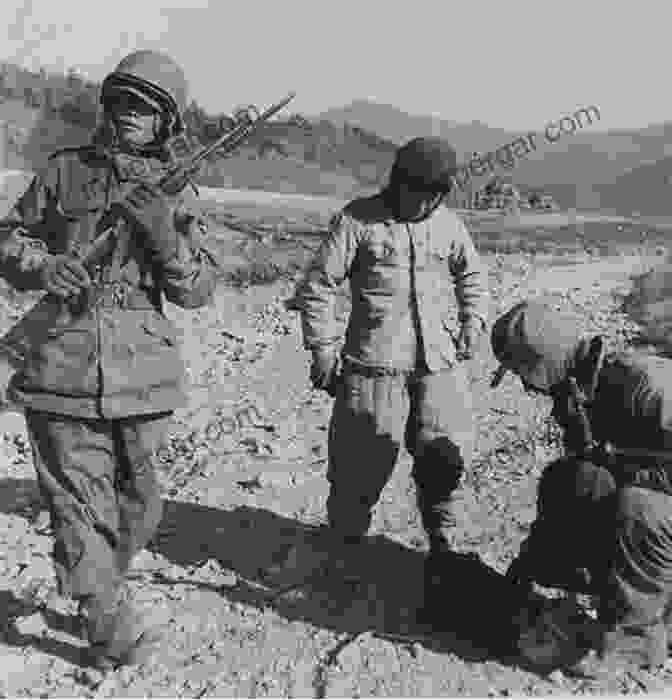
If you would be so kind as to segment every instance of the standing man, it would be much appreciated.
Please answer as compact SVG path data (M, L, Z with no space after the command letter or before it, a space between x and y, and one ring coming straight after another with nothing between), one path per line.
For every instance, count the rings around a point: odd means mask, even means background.
M176 330L163 312L162 297L184 308L199 308L210 300L215 286L214 261L202 245L204 222L189 210L187 192L167 197L156 184L174 162L167 142L182 132L187 85L181 68L167 55L140 50L125 57L101 85L102 123L92 146L67 149L55 153L1 226L0 274L19 290L44 290L43 315L30 323L26 362L10 381L10 398L24 407L39 484L50 510L55 539L53 557L60 593L78 599L95 666L106 668L141 661L154 636L125 593L124 579L133 556L149 542L161 518L162 508L153 455L174 411L184 400L182 384L184 368L178 352ZM117 243L92 271L79 262L94 239L113 225Z
M525 389L552 397L554 417L562 429L566 455L545 468L539 483L537 518L507 576L525 588L535 582L598 596L599 637L594 648L575 669L593 677L619 671L631 664L653 668L665 663L672 611L672 360L618 353L606 355L602 337L581 338L578 318L560 313L539 300L518 303L495 322L492 331L492 348L501 365L492 382L496 387L508 369L519 376Z
M329 529L339 543L359 543L369 530L373 509L394 468L402 442L414 458L413 477L417 487L419 509L430 546L425 572L425 608L429 615L442 596L438 575L443 554L451 551L457 504L456 493L471 462L474 429L467 375L457 356L469 357L486 327L487 299L486 274L470 236L462 221L442 204L453 183L457 158L452 146L437 138L414 138L398 150L386 188L374 196L354 200L332 219L328 236L296 292L293 304L301 312L304 347L313 353L311 377L314 386L336 397L329 433L329 495L327 505ZM350 282L352 308L339 361L339 331L334 325L335 293L346 279ZM448 276L453 280L460 330L456 341L445 328L452 308L441 283Z

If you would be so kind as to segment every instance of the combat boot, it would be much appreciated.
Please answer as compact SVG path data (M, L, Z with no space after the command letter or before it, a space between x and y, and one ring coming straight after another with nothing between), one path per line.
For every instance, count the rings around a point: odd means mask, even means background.
M531 539L522 542L518 556L513 560L506 572L506 577L508 581L518 587L522 594L531 593L534 589L534 582L544 587L559 588L565 591L580 594L596 594L601 590L596 579L587 568L577 565L572 561L565 561L558 556L549 557L546 550L538 546L532 548ZM544 553L539 555L540 550Z
M112 605L107 605L100 598L92 597L84 601L81 607L86 633L89 643L89 653L92 666L104 671L112 670L124 665L136 665L146 662L157 649L163 637L163 630L159 627L150 626L144 615L135 609L122 593Z
M641 668L654 670L664 665L667 658L668 635L665 623L662 620L648 625L613 625L603 630L596 649L592 649L578 662L568 669L574 674L590 678L602 678L618 676L629 668Z

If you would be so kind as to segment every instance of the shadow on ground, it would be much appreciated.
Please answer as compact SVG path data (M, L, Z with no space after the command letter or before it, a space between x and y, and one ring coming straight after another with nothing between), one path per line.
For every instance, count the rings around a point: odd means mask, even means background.
M134 570L135 577L160 585L186 584L192 587L219 592L225 599L264 610L270 608L289 621L298 621L337 633L346 641L364 633L407 645L418 643L435 652L452 653L467 661L497 660L518 665L519 661L507 654L512 637L511 622L515 607L513 592L502 575L472 555L447 556L444 578L445 596L441 610L437 610L437 619L445 633L429 637L414 621L417 606L421 603L424 555L382 535L368 537L366 543L344 554L339 574L322 575L310 567L313 555L335 554L319 529L267 510L244 506L229 510L166 499L164 517L149 550L161 555L173 564L191 571L213 558L238 576L235 586L219 586L190 577L174 578L166 571ZM11 628L11 619L31 614L26 604L9 591L0 591L0 608L6 613L1 623L6 644L33 647L77 664L82 650L59 641L22 634ZM33 521L41 508L36 482L29 480L3 479L0 483L0 512L19 515ZM283 582L268 578L268 568L285 560L291 547L301 542L305 560L300 555L295 567L283 572ZM70 630L76 623L52 611L43 611L47 625L53 629Z
M446 633L429 640L414 621L416 610L422 599L422 590L424 554L381 535L369 537L364 545L336 552L325 536L316 528L266 510L243 506L227 511L187 502L166 501L164 519L151 549L181 567L193 567L213 558L238 575L237 586L219 590L229 600L264 609L271 608L289 621L299 621L349 637L368 632L376 636L410 644L416 641L437 652L454 653L467 661L506 660L506 648L511 642L510 626L514 609L514 592L501 574L489 567L476 556L454 555L447 557L444 584L446 593L442 609L437 611L437 620ZM283 571L281 583L267 574L268 568L285 560L291 547L298 543L300 547L296 567ZM341 559L340 571L324 575L310 564L325 554ZM158 572L152 575L155 582L182 583ZM217 591L216 586L200 582L191 585Z

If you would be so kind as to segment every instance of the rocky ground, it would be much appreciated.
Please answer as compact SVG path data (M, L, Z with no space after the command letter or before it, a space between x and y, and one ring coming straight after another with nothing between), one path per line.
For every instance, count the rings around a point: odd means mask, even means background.
M446 587L447 611L458 604L470 634L414 639L413 616L420 597L424 542L415 508L407 454L402 457L392 482L384 491L367 544L341 561L341 576L305 578L302 561L291 562L293 544L304 543L304 552L320 550L312 530L323 518L326 493L326 441L331 399L309 389L307 354L301 350L297 318L281 305L289 286L281 284L237 290L222 285L213 307L189 313L172 307L168 310L182 329L191 388L189 406L177 414L173 430L160 453L166 513L156 539L134 562L130 585L139 602L161 617L169 629L166 646L148 664L103 675L86 667L72 605L56 596L50 562L50 520L38 493L22 415L8 411L0 419L0 692L5 696L57 697L174 696L184 697L497 696L637 693L663 689L672 682L672 668L656 674L634 673L619 681L591 682L555 672L545 676L522 667L518 659L498 653L490 642L498 636L497 606L503 573L535 516L535 485L543 465L558 453L557 435L548 419L548 402L525 394L510 376L495 393L488 386L495 362L486 346L470 366L479 438L471 481L476 497L458 530L459 548L479 555L456 569ZM587 330L606 334L612 347L627 346L637 331L618 309L632 273L641 271L641 258L589 259L576 263L508 256L489 259L494 314L527 295L552 294L560 307L582 310ZM289 573L281 584L270 574L278 563ZM12 321L6 308L3 326Z

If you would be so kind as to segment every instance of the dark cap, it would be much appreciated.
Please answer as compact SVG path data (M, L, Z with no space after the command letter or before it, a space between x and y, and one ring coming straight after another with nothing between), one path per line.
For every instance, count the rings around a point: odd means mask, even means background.
M491 336L492 350L500 364L491 381L491 387L497 387L508 370L514 372L528 385L544 393L548 393L552 387L564 381L573 365L582 342L579 316L558 311L542 300L522 301L500 317L493 325Z
M390 183L403 182L420 189L448 192L452 187L457 169L457 158L455 150L452 145L443 139L434 137L417 137L403 144L397 151L390 175Z

